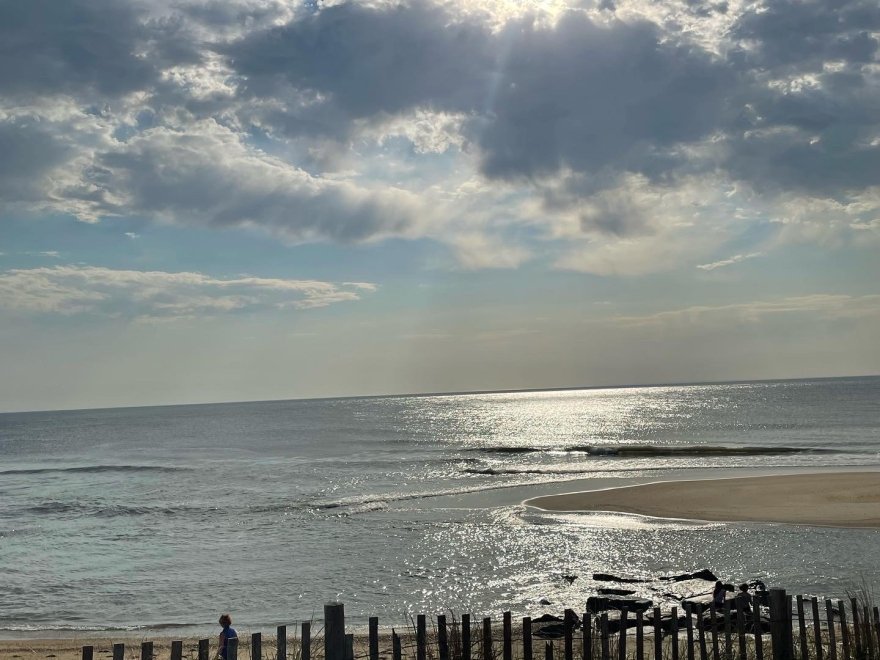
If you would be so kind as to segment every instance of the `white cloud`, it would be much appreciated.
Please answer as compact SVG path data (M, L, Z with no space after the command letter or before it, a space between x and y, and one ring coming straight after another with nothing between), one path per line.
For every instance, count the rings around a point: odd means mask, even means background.
M69 314L96 313L126 318L161 319L201 316L228 312L286 308L309 309L360 299L363 294L375 291L376 285L369 283L337 283L313 280L298 280L247 276L225 279L217 278L195 272L179 272L116 270L102 267L66 265L31 269L13 269L0 273L0 307L25 312Z
M736 264L749 259L763 256L763 252L754 252L752 253L734 255L728 258L709 263L696 265L696 267L701 270L710 271L720 268Z

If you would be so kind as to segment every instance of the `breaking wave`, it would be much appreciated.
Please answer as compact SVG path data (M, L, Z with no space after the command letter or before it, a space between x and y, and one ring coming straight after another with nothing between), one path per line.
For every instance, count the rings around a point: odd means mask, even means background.
M810 448L783 446L736 446L714 445L660 445L633 444L629 445L577 445L560 448L544 447L510 446L505 445L475 448L471 450L484 453L509 454L548 453L553 452L580 453L600 457L624 457L741 456L806 454L824 454L843 453L839 450L824 448Z
M45 474L62 473L94 473L117 472L175 472L188 471L192 468L155 465L89 465L87 466L57 467L27 468L0 470L0 476Z

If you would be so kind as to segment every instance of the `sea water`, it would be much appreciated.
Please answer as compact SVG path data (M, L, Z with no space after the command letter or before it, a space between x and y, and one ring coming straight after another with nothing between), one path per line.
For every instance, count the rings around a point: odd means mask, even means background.
M540 494L664 479L879 466L880 454L880 377L509 393L338 399L4 414L0 420L0 635L38 636L88 630L207 630L221 611L233 611L239 629L254 630L320 616L323 603L340 599L353 623L375 614L391 624L414 612L541 613L543 598L561 607L579 608L596 587L594 571L653 577L708 567L731 582L754 578L795 591L841 596L863 584L880 587L880 531L772 524L703 523L606 514L551 514L521 506L521 500Z

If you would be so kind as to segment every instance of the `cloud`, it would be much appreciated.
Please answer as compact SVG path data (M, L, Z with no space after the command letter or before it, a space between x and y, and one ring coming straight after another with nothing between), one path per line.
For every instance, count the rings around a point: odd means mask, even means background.
M341 283L246 276L224 279L193 272L177 272L116 270L102 267L65 265L48 268L14 269L0 273L0 307L16 311L34 313L74 314L89 313L139 319L170 319L267 309L311 309L360 299L363 294L375 291L376 285L369 283Z
M763 256L763 253L759 252L755 252L751 253L734 255L728 258L709 263L696 265L696 267L701 270L710 271L720 268L736 264L749 259Z

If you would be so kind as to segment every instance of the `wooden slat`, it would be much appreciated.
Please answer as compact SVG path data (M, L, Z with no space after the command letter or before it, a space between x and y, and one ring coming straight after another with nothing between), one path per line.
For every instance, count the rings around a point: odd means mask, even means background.
M593 660L592 618L590 611L585 611L582 618L583 647L582 648L582 660Z
M811 597L810 602L813 621L814 640L815 654L816 660L822 660L823 656L823 650L821 626L821 621L819 611L818 599L815 597Z
M153 642L149 641L144 641L141 645L141 660L152 660L153 656Z
M417 615L416 638L416 660L426 660L427 656L427 640L426 619L426 615L422 614Z
M251 634L251 660L262 660L262 637L260 632L256 632Z
M523 660L533 660L532 639L532 622L530 617L523 617L522 622L523 648Z
M600 628L601 650L601 660L610 660L610 649L607 612L602 612L600 619Z
M354 660L354 633L349 633L345 635L344 641L345 660Z
M311 628L309 620L301 623L301 660L311 660Z
M756 660L763 660L763 634L760 614L761 614L761 598L756 594L753 599L753 628L755 652Z
M378 632L379 622L378 617L370 617L368 621L368 638L369 654L370 660L379 660L379 636Z
M712 647L712 654L713 660L720 660L720 651L718 635L718 627L719 623L718 614L713 600L709 605L710 619L710 631Z
M483 660L491 660L493 656L492 626L490 617L485 617L483 620L483 654L482 656Z
M724 655L727 660L733 660L732 630L731 611L731 604L729 600L725 600L723 609L724 619Z
M736 623L739 651L738 656L739 660L747 660L746 625L746 608L748 607L749 599L747 595L738 595L736 599Z
M113 660L124 660L125 656L125 643L113 643L112 656ZM201 656L198 660L202 660Z
M446 616L444 615L437 615L437 632L439 660L449 660L449 649L448 634ZM378 648L377 651L377 656L376 660L378 660Z
M618 656L619 660L627 660L627 634L626 634L628 619L628 610L624 607L620 613L620 626L618 640Z
M276 627L276 660L286 660L287 654L287 628L284 624Z
M548 641L545 644L545 660L553 660L553 646L552 642Z
M82 655L81 653L82 660L93 660L94 652L94 647L90 645L82 646Z
M471 631L470 614L462 614L461 621L461 654L462 660L471 660Z
M685 606L686 620L686 651L688 660L695 660L695 649L693 629L693 616L692 618L693 606L689 603Z
M402 653L400 636L392 629L392 660L402 660Z
M324 606L324 645L325 649L324 660L345 660L345 628L344 605L340 603L329 603Z
M856 658L862 658L862 648L863 646L861 638L860 621L860 614L857 599L852 597L851 602L852 626L854 649Z
M697 625L699 646L700 656L700 660L708 660L707 655L707 646L705 634L705 628L703 618L703 610L702 605L697 605Z
M226 643L227 653L227 660L238 660L239 640L236 636L235 638L227 639Z
M771 629L773 656L773 660L793 660L791 632L791 612L790 599L784 589L770 589L770 607Z
M838 605L840 620L840 626L842 649L844 660L852 660L850 637L847 621L845 606L844 602L842 601L838 601Z
M826 618L828 634L828 652L829 660L837 660L837 649L836 634L834 620L834 615L832 601L826 598L825 602Z
M567 609L564 612L563 630L564 632L564 660L574 660L573 655L573 626L574 614L573 610ZM508 657L503 660L510 660Z
M805 620L805 613L803 599L802 595L796 595L797 614L799 631L799 648L801 660L809 660L809 651L807 643L807 634Z
M678 620L678 612L677 607L671 607L671 651L673 660L679 660L679 642L678 635L679 637Z
M181 640L176 640L171 642L171 660L182 660L183 652L183 644Z
M512 620L510 611L505 611L503 614L503 639L502 654L503 660L512 660Z
M866 605L863 610L864 630L863 629L864 634L865 646L867 650L867 658L874 658L874 638L872 630L869 607Z
M644 660L644 642L643 619L643 612L639 609L636 613L636 660Z
M654 607L653 612L654 651L654 660L663 660L663 639L662 630L661 611L659 607Z

